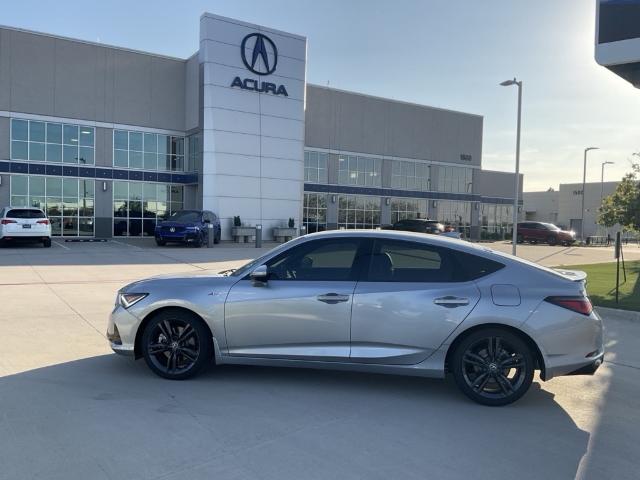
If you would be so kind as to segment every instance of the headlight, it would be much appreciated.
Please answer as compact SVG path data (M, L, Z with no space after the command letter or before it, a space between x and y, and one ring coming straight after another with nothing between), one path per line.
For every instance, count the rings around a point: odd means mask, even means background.
M123 308L127 309L147 296L148 296L148 293L118 293L117 301Z

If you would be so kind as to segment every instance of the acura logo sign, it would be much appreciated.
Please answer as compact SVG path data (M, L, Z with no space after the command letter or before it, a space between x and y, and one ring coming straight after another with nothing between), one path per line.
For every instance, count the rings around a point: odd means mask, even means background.
M256 74L261 75L268 75L274 72L277 65L278 55L277 48L273 41L268 37L259 33L253 33L244 37L241 44L241 57L243 62L247 69Z
M241 59L246 68L253 73L262 76L269 75L273 73L276 69L278 58L278 54L276 45L270 38L263 34L259 33L251 33L243 38L241 45ZM238 87L244 90L250 90L262 93L270 93L274 95L278 95L289 96L285 86L250 78L243 78L236 76L231 83L231 87Z

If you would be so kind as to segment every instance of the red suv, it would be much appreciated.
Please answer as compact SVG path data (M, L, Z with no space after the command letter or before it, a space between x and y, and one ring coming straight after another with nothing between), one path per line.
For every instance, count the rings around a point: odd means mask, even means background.
M575 242L575 232L563 230L553 224L540 222L524 222L518 224L517 233L517 242L522 243L528 241L534 244L540 242L544 242L550 245L555 245L560 244L565 245L569 245Z

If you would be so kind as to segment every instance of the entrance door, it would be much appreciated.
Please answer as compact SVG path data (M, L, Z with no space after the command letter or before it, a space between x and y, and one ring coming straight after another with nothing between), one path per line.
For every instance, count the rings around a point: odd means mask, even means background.
M267 262L268 278L265 283L256 285L247 277L235 284L230 291L225 306L225 327L230 355L275 358L317 360L348 360L350 348L350 324L352 300L357 278L357 262L363 242L357 238L339 237L310 241L294 247Z

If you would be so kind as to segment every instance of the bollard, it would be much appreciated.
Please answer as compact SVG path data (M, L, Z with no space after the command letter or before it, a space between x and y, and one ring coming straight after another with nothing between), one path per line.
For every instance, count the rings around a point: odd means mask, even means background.
M256 248L261 248L262 246L262 226L261 224L257 224L256 226L255 245Z
M300 236L302 236L306 235L306 226L302 225L300 228Z
M208 239L207 244L208 248L213 248L214 244L215 233L214 232L214 227L212 223L208 223L207 226L208 235L207 238Z

